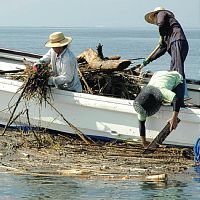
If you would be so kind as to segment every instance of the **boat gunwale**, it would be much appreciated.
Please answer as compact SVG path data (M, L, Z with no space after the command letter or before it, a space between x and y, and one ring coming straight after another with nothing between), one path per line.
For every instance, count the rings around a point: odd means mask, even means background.
M3 56L0 54L0 58L1 57L14 60L17 61L22 61L24 58L24 56L28 58L30 58L31 61L33 61L33 59L38 59L42 57L42 55L33 53L26 52L14 50L12 49L0 48L0 53L1 53L3 53ZM200 85L200 80L192 79L186 79L187 83L196 85ZM9 55L14 55L13 57L9 57ZM23 57L20 60L19 57ZM18 56L18 57L14 57L14 56Z

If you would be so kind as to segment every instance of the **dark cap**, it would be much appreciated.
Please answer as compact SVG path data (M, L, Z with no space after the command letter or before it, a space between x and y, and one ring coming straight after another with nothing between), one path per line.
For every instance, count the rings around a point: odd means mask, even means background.
M153 86L147 85L147 86L142 89L142 90L136 98L133 104L134 108L137 113L142 115L145 116L150 116L154 114L159 111L160 108L162 104L163 98L163 96L159 89Z

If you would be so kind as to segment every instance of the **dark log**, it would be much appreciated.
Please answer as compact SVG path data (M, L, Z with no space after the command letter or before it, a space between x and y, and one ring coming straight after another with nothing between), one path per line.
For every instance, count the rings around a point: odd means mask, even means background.
M95 70L106 71L120 71L128 67L131 63L131 61L127 60L102 60L99 56L97 52L90 48L88 49L87 49L77 57L78 62L82 62L86 61L88 65L89 68L91 68Z

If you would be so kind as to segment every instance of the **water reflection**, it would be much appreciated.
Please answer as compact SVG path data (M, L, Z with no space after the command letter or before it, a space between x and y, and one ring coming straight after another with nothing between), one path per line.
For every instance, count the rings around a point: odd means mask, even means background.
M141 187L143 191L144 189L146 193L145 197L151 200L164 199L183 200L187 200L191 198L188 198L192 196L185 194L185 188L188 187L187 183L182 182L174 180L173 181L163 182L145 182L141 184Z
M16 176L8 174L1 174L0 193L0 198L3 199L22 199L20 198L29 199L63 199L76 199L76 197L80 197L83 191L78 181L74 180L67 177L48 177L40 176L42 177L22 176ZM2 183L2 176L4 180Z
M80 196L82 191L79 183L75 180L71 179L67 177L42 177L44 176L38 177L31 177L27 176L29 177L24 177L24 179L28 193L32 195L28 198L26 199L31 199L35 198L42 199L50 198L59 199L74 199L74 193L78 196Z

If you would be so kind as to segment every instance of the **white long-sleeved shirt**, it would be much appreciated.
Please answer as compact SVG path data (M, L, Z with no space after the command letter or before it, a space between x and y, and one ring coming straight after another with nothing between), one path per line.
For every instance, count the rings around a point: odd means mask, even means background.
M39 60L52 65L52 69L53 75L49 80L49 84L51 84L56 85L54 86L61 89L68 90L78 92L82 92L82 87L78 73L77 67L78 67L77 61L76 58L72 52L67 48L58 56L57 55L55 51L52 48Z

